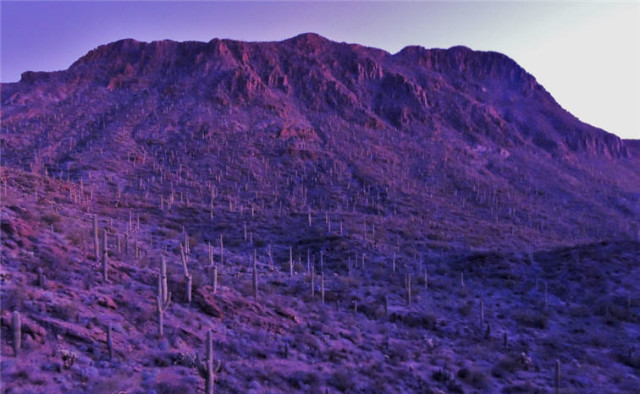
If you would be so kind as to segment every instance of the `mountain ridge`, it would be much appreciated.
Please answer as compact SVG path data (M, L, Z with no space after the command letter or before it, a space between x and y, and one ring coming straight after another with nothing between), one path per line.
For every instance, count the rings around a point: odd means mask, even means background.
M477 52L461 46L444 49L427 49L409 45L394 55L382 50L334 42L315 34L303 34L280 42L262 42L246 43L241 41L213 39L207 43L190 41L180 42L165 40L148 43L125 39L99 46L82 57L62 74L36 73L28 72L23 74L21 83L33 83L40 79L44 81L59 75L89 83L83 76L83 69L87 68L91 82L113 89L149 75L167 73L182 74L214 84L221 78L249 95L276 89L282 91L290 88L288 84L301 70L289 62L290 70L282 66L287 64L287 57L297 56L310 62L308 69L324 68L317 77L329 79L338 90L332 93L347 101L357 101L364 92L353 85L374 80L383 85L382 89L395 89L397 94L403 94L409 102L396 105L386 103L380 104L371 99L364 105L371 122L386 121L399 128L415 118L423 122L430 114L425 109L430 98L436 96L441 83L464 83L463 79L472 79L475 85L470 87L486 92L488 88L500 90L500 94L492 99L513 100L515 91L545 104L545 110L557 113L556 102L533 77L507 56L494 52ZM531 136L540 146L560 153L564 150L605 153L615 157L629 154L622 140L574 119L562 125L565 134L549 137L549 132ZM324 59L314 62L313 56L321 58L321 48L340 59ZM340 60L342 76L330 71L336 60ZM474 93L470 102L483 104L483 98ZM527 123L526 115L516 114L520 126ZM496 118L480 107L478 116ZM418 76L405 69L417 67ZM267 60L257 62L249 57ZM500 86L496 86L495 81L500 81ZM480 86L484 81L489 86Z
M103 158L90 158L92 146L102 143L114 157L128 158L132 155L157 156L167 143L193 153L178 160L219 169L228 167L226 154L211 155L211 142L218 137L227 144L237 144L244 162L235 164L243 171L255 172L256 161L267 167L296 172L323 167L326 160L340 171L347 207L354 198L348 188L351 182L375 185L380 190L396 190L396 199L407 193L411 206L430 194L435 181L443 200L462 185L472 185L471 194L478 193L477 184L482 182L493 194L498 184L516 209L527 211L528 189L538 192L544 179L537 168L543 163L559 177L552 189L561 191L563 205L569 195L586 202L584 216L591 210L606 212L612 208L591 196L598 188L590 184L608 174L594 184L613 182L611 193L621 195L628 206L620 212L637 212L637 159L632 144L584 123L560 107L543 87L511 58L495 52L477 52L465 47L431 50L411 45L394 54L354 44L336 43L316 34L303 34L284 41L248 43L240 41L214 39L208 42L178 42L167 40L144 43L129 38L100 46L83 56L64 72L25 74L22 82L2 85L4 164L79 179L89 176L82 166L98 164ZM257 178L257 189L267 188L286 201L283 191ZM322 196L330 187L316 185L303 183ZM526 174L528 187L517 186L518 172ZM120 166L111 159L105 165L117 174ZM632 227L622 215L620 223L630 233ZM569 184L582 185L583 189L567 190ZM407 190L417 182L420 191ZM481 211L472 211L483 222ZM541 212L556 208L539 206ZM199 170L196 178L207 177ZM624 181L615 174L625 174Z

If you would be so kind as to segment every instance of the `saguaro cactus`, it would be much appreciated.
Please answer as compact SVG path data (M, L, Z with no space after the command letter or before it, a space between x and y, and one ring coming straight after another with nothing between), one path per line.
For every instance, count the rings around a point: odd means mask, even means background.
M160 282L158 291L162 296L162 302L167 304L169 295L168 288L168 279L166 263L164 255L161 258L161 265Z
M98 262L100 258L100 249L98 232L97 215L93 215L93 228L94 248L95 259L97 263Z
M186 281L186 293L187 303L190 304L192 300L192 292L193 282L193 278L191 274L189 274L189 275L185 277Z
M224 262L224 252L223 237L221 233L220 236L220 261L221 267Z
M212 280L211 278L213 289L213 293L215 294L217 293L218 277L218 270L217 266L213 266L215 267L212 267Z
M21 340L22 336L21 327L21 322L20 315L18 311L13 311L11 321L13 336L13 346L14 356L18 356L19 351L21 347Z
M546 281L544 284L544 294L543 305L543 309L545 309L546 311L548 304L548 285Z
M186 248L181 243L180 248L182 262L185 281L186 287L186 293L187 303L191 303L192 295L192 275L190 275L187 265Z
M44 282L45 278L42 267L38 267L37 272L37 281L38 287L44 288L45 286Z
M272 268L273 266L273 256L272 247L270 243L267 247L266 253L267 253L269 263L269 267Z
M560 361L558 360L557 359L555 363L554 390L555 394L558 394L560 390L559 391L560 381Z
M156 303L158 315L158 331L160 336L163 336L163 328L164 314L169 305L171 301L171 293L167 292L166 283L166 265L163 257L162 262L162 270L158 277L158 294L156 298Z
M109 360L113 360L113 355L114 349L113 350L112 330L112 325L113 324L109 323L107 329L107 338L108 354Z
M220 370L221 366L221 362L219 360L217 366L214 367L213 344L212 331L208 330L207 334L206 355L206 359L204 363L198 362L198 369L201 375L205 380L205 394L214 394L215 378L215 373Z
M411 274L409 273L407 273L406 282L406 288L407 292L406 293L407 301L407 305L411 306Z
M323 306L325 302L325 279L324 272L321 272L321 302Z
M385 295L384 301L384 305L385 315L388 315L389 311L389 299L388 295Z
M311 266L310 278L311 286L311 298L313 299L315 295L315 266L313 263Z
M124 247L125 251L125 254L128 258L129 254L129 234L128 229L125 233L125 243Z
M253 295L256 300L258 297L258 283L257 262L257 252L254 248L253 263L252 277L253 287Z
M103 229L103 247L102 264L103 278L105 282L108 282L108 252L107 235L107 231Z
M289 265L290 275L292 278L293 274L293 262L292 247L289 247Z

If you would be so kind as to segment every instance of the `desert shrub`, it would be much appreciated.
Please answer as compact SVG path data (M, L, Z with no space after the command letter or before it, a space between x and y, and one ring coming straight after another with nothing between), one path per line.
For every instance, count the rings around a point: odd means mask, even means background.
M618 359L624 364L637 370L640 370L640 351L635 351L635 349L629 349L623 354L619 355Z
M93 270L87 270L82 277L82 282L85 289L86 290L90 290L95 282L96 282L98 278L96 272Z
M170 355L162 353L163 354L157 354L152 357L152 361L154 366L157 367L167 367L171 365L172 360Z
M351 289L355 288L360 287L362 283L362 278L355 276L350 277L346 276L338 276L334 282L334 287L335 285L336 292L346 293L350 292Z
M68 321L74 320L78 313L78 306L73 303L67 303L59 305L53 305L51 308L51 314L53 317L57 317L63 320Z
M152 321L155 326L156 318L157 320L157 315L155 307L151 307L141 308L140 306L136 306L134 310L136 313L132 313L133 321L137 327L142 327L146 324L148 324Z
M58 214L51 212L45 214L41 216L41 220L46 224L49 225L54 225L58 224L61 220L61 218Z
M376 265L372 271L372 279L378 281L387 279L389 277L389 273L388 268L381 265Z
M329 383L335 387L342 392L346 392L354 390L356 386L354 375L349 371L345 369L340 369L334 373L330 379Z
M535 328L540 329L546 329L548 326L548 317L547 313L540 311L529 309L521 309L513 311L513 317L518 323L527 327Z
M200 288L207 285L208 283L208 278L206 274L201 270L198 269L191 272L192 278L192 290L194 293Z
M473 303L470 301L468 301L462 306L457 310L464 316L468 316L471 314L473 307Z
M592 313L592 312L591 308L585 305L578 305L572 307L568 309L567 313L570 317L577 318L586 318L591 317Z
M403 341L402 342L398 341L390 342L387 349L388 356L390 357L391 361L396 363L400 362L404 362L409 360L411 356L411 349L409 344Z
M66 238L70 241L72 245L77 247L81 246L86 239L87 235L86 235L88 230L76 227L73 227L67 230Z
M78 354L77 353L66 349L63 349L59 351L62 359L64 369L70 369L74 364L78 356Z
M168 221L170 222L166 222L162 225L164 225L166 229L160 230L160 228L157 230L165 233L165 238L169 239L173 239L178 240L182 233L182 227L178 224L172 221Z
M528 369L531 365L531 360L525 353L519 354L521 355L512 354L504 356L494 367L492 370L492 376L500 378L504 377L508 374L511 374L519 370Z
M111 378L101 379L97 380L89 386L89 390L91 393L102 394L108 394L116 392L119 392L120 386L123 380L119 377L109 377Z
M185 393L189 393L196 392L192 386L188 384L184 383L177 383L161 382L156 384L155 389L156 394L164 394Z
M308 333L303 333L302 335L296 338L296 343L297 343L296 347L301 346L304 350L305 348L315 353L321 348L321 344L319 340L315 336Z
M487 378L481 371L474 369L469 369L465 367L460 369L457 373L457 377L463 381L469 384L473 387L477 389L481 389L486 388L487 384Z
M28 297L25 290L22 286L14 287L13 288L3 289L1 300L2 308L3 310L12 311L22 311L24 306L24 302Z
M445 368L443 368L436 371L432 374L432 379L438 382L445 384L447 388L447 392L452 393L464 393L464 391L460 385L455 381L455 377L450 371Z
M186 367L191 368L195 367L196 365L197 358L195 353L184 353L180 352L178 353L174 353L170 355L172 365L178 365Z
M409 327L417 327L434 330L437 326L437 320L434 316L430 314L414 313L410 313L406 314L392 314L390 318L391 322L399 321L403 323Z
M358 309L360 313L364 314L368 319L375 320L382 318L384 315L384 306L378 303L374 304L365 303L359 305Z
M449 382L454 380L454 376L453 375L450 371L445 368L443 368L436 370L432 375L432 379L435 381L443 383L449 383Z
M318 386L321 382L321 380L317 373L315 372L295 371L291 376L287 377L287 381L291 386L297 390L303 389L305 386L309 386L313 387Z
M31 210L22 208L20 206L16 205L11 205L7 208L19 214L22 219L28 220L32 218L32 215Z
M514 394L519 393L536 394L540 394L545 393L548 391L533 386L531 382L528 382L523 384L517 385L505 386L502 391L503 394Z
M200 242L200 238L197 236L190 236L188 237L189 241L189 244L190 248L195 248Z

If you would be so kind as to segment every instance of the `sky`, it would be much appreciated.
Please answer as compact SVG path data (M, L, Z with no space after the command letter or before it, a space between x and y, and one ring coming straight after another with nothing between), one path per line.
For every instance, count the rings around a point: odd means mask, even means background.
M515 60L538 80L562 106L583 121L623 137L640 139L640 1L519 1L515 2L499 1L352 1L348 2L270 1L183 2L175 1L0 1L0 81L17 82L24 71L49 71L66 69L78 58L99 45L125 38L149 41L165 39L207 41L217 37L253 41L278 41L306 32L315 32L335 41L356 43L384 49L394 54L409 44L438 49L464 45L476 50L500 51Z

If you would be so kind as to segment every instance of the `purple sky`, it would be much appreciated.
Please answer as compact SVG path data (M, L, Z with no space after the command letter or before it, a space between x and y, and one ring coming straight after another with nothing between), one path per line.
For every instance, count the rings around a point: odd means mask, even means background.
M1 82L15 82L25 70L45 71L65 69L75 60L98 45L129 37L144 41L164 39L208 41L215 37L255 41L281 40L305 32L315 32L335 41L355 42L396 52L406 45L420 45L428 48L464 45L477 50L494 50L507 54L537 78L562 106L584 121L626 138L640 138L640 16L640 3L636 1L618 2L486 2L478 1L456 2L207 2L157 2L153 1L133 2L124 1L110 2L33 2L2 0L0 4L1 18Z

